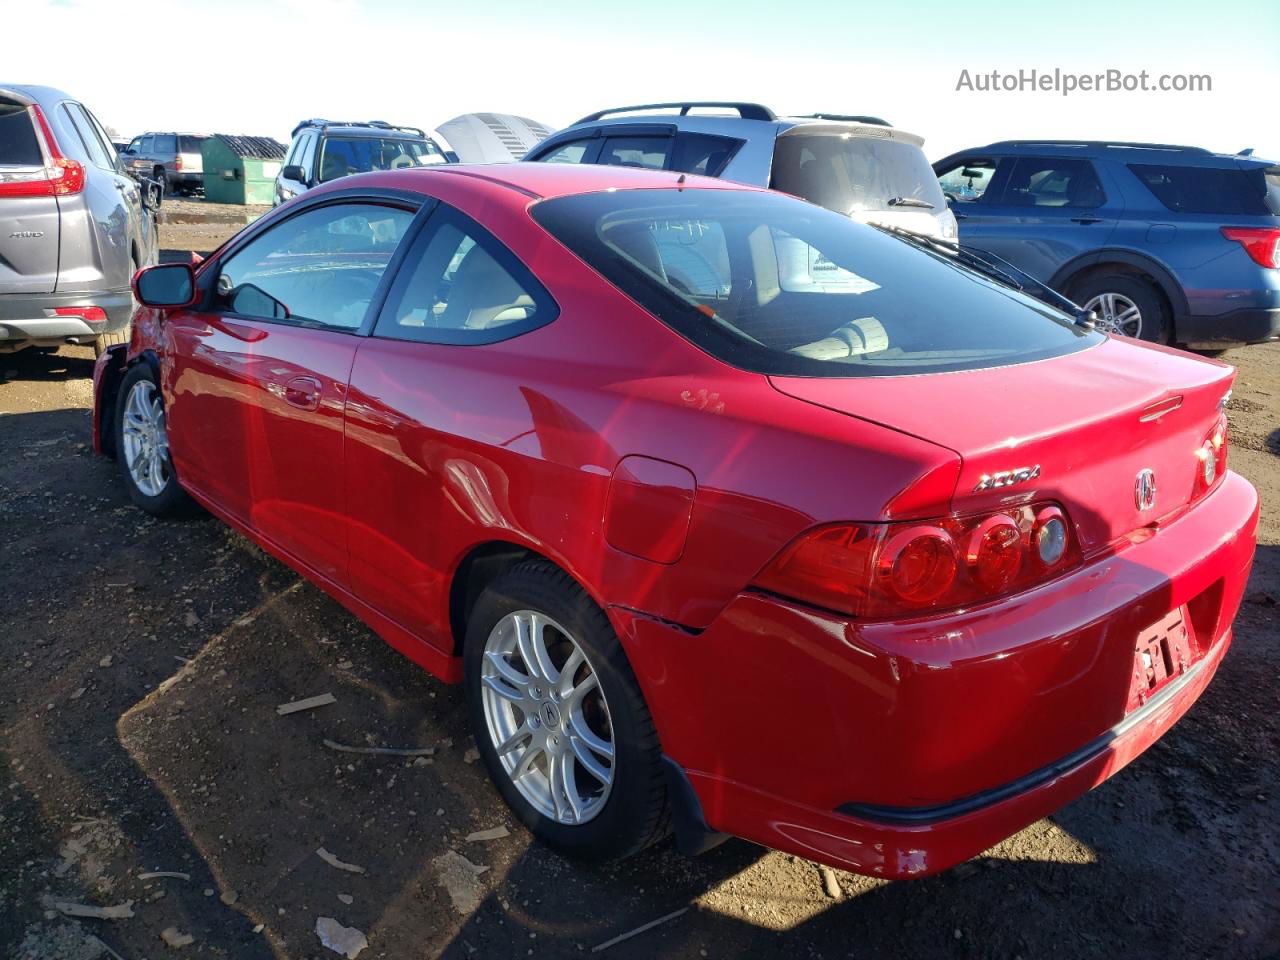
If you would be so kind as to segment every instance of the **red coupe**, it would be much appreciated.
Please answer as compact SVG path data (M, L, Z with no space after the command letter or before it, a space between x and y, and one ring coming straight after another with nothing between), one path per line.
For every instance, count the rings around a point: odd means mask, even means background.
M95 371L95 445L118 458L133 501L158 515L199 503L330 593L404 654L447 682L463 682L479 751L503 798L536 835L572 854L627 856L674 829L681 848L698 851L729 833L836 866L889 878L928 874L974 855L1101 782L1152 744L1194 703L1224 656L1254 551L1258 504L1253 487L1226 467L1228 365L1095 332L1086 320L1028 297L1004 276L918 238L862 224L785 195L692 176L605 167L520 165L399 171L346 178L274 210L198 265L156 265L137 274L133 342L105 353Z

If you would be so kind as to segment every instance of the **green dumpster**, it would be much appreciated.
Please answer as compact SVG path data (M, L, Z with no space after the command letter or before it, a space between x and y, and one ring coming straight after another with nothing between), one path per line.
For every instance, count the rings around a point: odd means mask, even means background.
M271 205L275 190L274 184L285 156L285 146L271 138L215 134L204 141L202 149L205 199L211 202L246 205L251 204Z

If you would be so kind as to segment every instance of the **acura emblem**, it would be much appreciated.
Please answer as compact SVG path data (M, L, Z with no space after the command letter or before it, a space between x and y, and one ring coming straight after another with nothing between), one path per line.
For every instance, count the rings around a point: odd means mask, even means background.
M1140 471L1137 475L1135 483L1135 503L1139 511L1145 511L1150 509L1154 506L1157 489L1154 470L1147 468Z

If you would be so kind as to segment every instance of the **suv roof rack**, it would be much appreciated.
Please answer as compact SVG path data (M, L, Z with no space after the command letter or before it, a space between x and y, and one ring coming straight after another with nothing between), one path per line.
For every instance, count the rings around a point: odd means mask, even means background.
M890 127L893 125L888 121L878 117L867 115L850 115L827 113L813 113L805 115L797 115L797 119L815 119L840 122L864 123Z
M990 144L990 148L1002 148L1032 146L1060 146L1094 148L1113 148L1146 149L1183 152L1200 155L1208 155L1212 152L1204 148L1172 144L1118 141L1102 141L1058 139L1045 139L1043 140L1009 140Z
M299 122L291 132L291 137L296 136L300 130L309 127L319 127L323 129L330 127L366 127L376 129L395 130L407 132L426 138L425 132L417 127L394 125L382 120L360 121L335 121L322 118L312 118Z
M577 121L575 125L597 121L610 114L625 113L661 109L678 109L681 116L688 115L691 108L724 108L737 110L741 118L746 119L769 121L776 121L777 117L769 108L757 103L724 101L686 101L682 102L654 103L619 107L599 111L588 115Z

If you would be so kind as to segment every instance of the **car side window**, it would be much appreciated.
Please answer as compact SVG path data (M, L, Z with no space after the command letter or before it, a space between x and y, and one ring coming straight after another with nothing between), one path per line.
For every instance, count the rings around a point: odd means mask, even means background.
M601 164L656 169L666 169L672 145L672 137L609 137L605 142L597 162Z
M1016 160L1005 188L1002 203L1009 206L1037 207L1097 208L1105 202L1105 194L1092 164L1087 160L1079 158L1033 158L1023 157Z
M158 135L155 139L155 148L157 153L164 154L177 153L176 138L174 135Z
M405 264L392 285L374 331L375 336L440 344L485 344L507 339L550 323L559 312L554 300L526 267L500 241L458 210L441 204L404 259Z
M149 135L141 138L141 142L139 148L139 152L145 154L150 154L153 152L154 138Z
M101 141L82 107L78 104L69 102L62 105L66 115L76 130L90 160L94 165L104 169L112 170L115 168L114 151L110 151Z
M938 175L939 184L946 196L959 202L976 202L982 199L993 179L998 163L992 159L970 158L964 162Z
M675 152L671 170L708 176L717 177L743 142L737 139L712 135L681 133L676 137Z
M141 151L142 141L143 138L137 137L132 140L126 149L126 152L131 153L137 153Z
M415 214L402 208L366 203L337 203L309 209L276 224L241 248L220 264L216 290L218 308L238 316L349 331L359 328L391 258Z
M562 145L541 158L539 162L550 163L582 163L585 155L592 142L589 138L569 142Z

